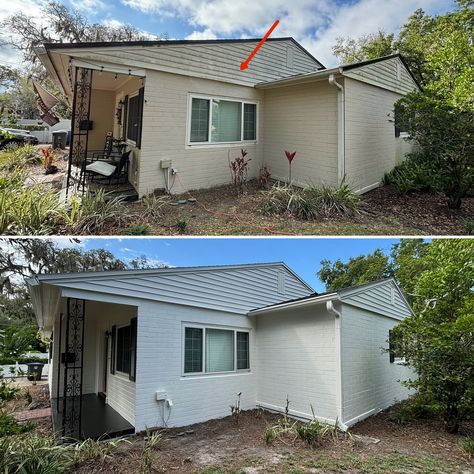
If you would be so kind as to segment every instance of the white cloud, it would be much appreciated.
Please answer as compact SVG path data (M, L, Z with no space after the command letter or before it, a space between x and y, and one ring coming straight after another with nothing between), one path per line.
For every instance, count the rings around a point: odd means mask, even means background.
M96 14L99 10L103 10L106 8L106 4L101 0L71 0L71 3L74 8L80 11L86 12L90 14Z
M276 18L281 20L273 36L292 36L299 41L315 56L328 66L334 66L336 62L330 51L338 36L354 37L384 29L388 32L397 31L415 9L422 8L429 13L435 11L448 10L453 1L439 0L418 0L414 2L403 0L357 0L343 4L328 0L263 0L250 2L246 0L121 0L125 5L149 14L172 16L184 20L195 29L188 38L197 39L219 37L250 37L263 35Z
M185 39L190 40L197 40L216 39L217 37L216 35L211 29L207 28L206 30L200 31L197 30L192 32L192 33L185 37Z
M17 13L22 12L26 14L31 15L37 18L41 18L41 7L44 2L41 0L9 0L0 2L0 24L8 17ZM3 65L15 67L21 67L23 61L21 53L12 47L7 45L8 46L1 46L0 53L0 64ZM10 39L10 37L4 30L2 33L2 39Z

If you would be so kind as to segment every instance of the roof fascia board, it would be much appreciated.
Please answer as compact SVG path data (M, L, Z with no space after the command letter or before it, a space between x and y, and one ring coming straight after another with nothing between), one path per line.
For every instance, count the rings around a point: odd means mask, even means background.
M281 303L267 307L262 308L249 311L247 316L252 316L281 311L289 309L293 309L305 307L324 303L328 301L336 300L340 299L337 293L330 293L330 294L319 296L317 296L300 301L296 301L284 303Z
M241 270L257 268L276 267L283 267L289 270L287 266L282 262L270 262L272 263L256 264L230 265L217 266L175 267L171 268L153 269L123 270L96 272L86 272L55 274L43 274L37 276L38 281L48 283L73 281L92 278L93 279L98 277L106 279L111 278L144 275L154 275L180 273L192 273L206 271L222 271Z

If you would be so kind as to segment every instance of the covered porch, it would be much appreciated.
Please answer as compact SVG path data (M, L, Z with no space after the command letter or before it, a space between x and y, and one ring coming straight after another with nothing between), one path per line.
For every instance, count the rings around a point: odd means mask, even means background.
M137 308L120 298L107 297L103 298L96 293L66 289L53 283L44 283L30 280L29 287L38 324L43 335L51 340L51 359L48 379L54 431L56 438L66 440L78 440L90 438L111 438L135 432Z
M80 411L81 415L80 426L78 430L82 439L92 438L93 439L105 439L118 437L134 433L136 428L132 425L107 403L104 396L96 394L86 394L81 397L81 406L76 406L76 409ZM69 402L63 398L51 399L51 408L54 433L57 438L61 438L68 437L68 433L64 432L65 424L65 407Z
M70 71L72 94L72 132L65 192L66 198L74 193L97 192L100 188L112 196L118 195L127 200L135 200L139 197L136 189L138 185L138 172L141 144L141 135L145 78L130 70L126 74L122 68L91 64L87 66L73 61Z

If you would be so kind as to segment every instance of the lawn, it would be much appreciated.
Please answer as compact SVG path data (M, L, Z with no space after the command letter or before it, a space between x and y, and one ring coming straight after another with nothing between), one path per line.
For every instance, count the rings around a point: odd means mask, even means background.
M415 473L474 473L474 459L470 459L460 445L465 435L474 436L474 421L462 424L460 436L444 433L441 420L416 420L406 425L399 425L389 420L390 409L360 423L351 429L350 434L332 434L311 448L292 434L278 438L269 446L263 437L267 427L278 423L281 419L280 415L261 410L254 410L241 413L238 423L232 416L183 428L161 430L155 443L150 443L145 435L133 436L121 442L112 444L89 445L77 452L77 459L73 466L61 472L84 474L96 473L137 474L155 473L232 474L283 473L297 474L310 473L352 473L356 474ZM23 436L30 436L36 432L42 437L48 436L51 431L50 418L43 418L35 421L36 425L33 431L27 434L10 436L11 440ZM6 404L10 411L24 410L27 402L21 397ZM30 387L29 391L35 398L40 388Z

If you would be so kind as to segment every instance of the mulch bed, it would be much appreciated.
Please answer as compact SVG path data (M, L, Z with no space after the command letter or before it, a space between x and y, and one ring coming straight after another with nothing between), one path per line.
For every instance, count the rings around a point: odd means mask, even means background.
M414 227L423 233L435 235L465 235L467 232L465 220L474 220L474 197L464 198L460 210L452 210L448 208L446 195L439 193L415 193L399 194L392 185L387 185L366 193L363 197L369 214L376 216L381 215L392 216L405 225Z

